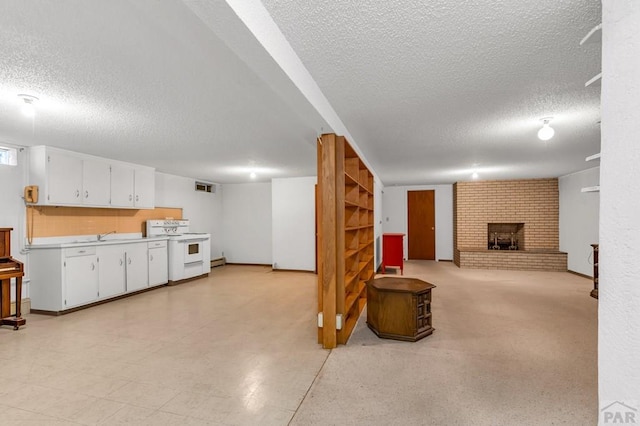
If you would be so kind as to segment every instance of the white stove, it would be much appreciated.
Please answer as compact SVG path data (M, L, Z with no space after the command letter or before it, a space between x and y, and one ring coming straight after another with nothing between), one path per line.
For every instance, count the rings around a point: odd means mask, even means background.
M147 237L167 236L169 241L168 247L169 267L169 284L179 281L210 274L211 269L210 264L210 234L204 233L193 233L189 232L189 220L185 219L176 220L174 219L166 219L164 220L148 220L146 223L147 233Z

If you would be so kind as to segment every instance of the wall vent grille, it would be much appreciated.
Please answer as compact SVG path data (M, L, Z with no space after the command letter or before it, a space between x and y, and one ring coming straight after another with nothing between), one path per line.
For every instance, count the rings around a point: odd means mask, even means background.
M203 182L196 181L195 184L195 191L213 193L217 192L216 191L216 187L214 184Z

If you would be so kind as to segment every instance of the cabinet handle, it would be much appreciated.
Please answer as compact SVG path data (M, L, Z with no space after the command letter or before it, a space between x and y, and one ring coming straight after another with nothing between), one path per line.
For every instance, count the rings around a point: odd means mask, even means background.
M131 264L131 258L128 258L128 264Z
M136 202L139 201L139 197L137 194L135 198Z
M153 261L153 257L154 256L150 255L150 261Z
M76 198L78 198L80 194L80 191L78 190L76 190Z
M121 267L123 265L123 261L121 258L119 263Z
M132 196L130 193L129 197L129 201L132 201Z
M95 270L95 266L93 262L91 265L91 269L92 271Z
M88 198L88 190L85 190L85 198Z
M79 250L78 253L84 253L87 251L85 250Z

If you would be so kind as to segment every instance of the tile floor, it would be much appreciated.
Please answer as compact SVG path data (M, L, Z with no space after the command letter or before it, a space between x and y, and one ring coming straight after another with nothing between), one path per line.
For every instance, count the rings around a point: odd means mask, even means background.
M434 291L434 334L415 344L378 339L366 326L362 317L349 344L328 352L315 344L316 276L310 273L276 272L260 266L228 266L215 268L209 278L153 291L59 317L27 315L27 326L16 332L7 327L0 328L0 425L105 424L166 425L317 425L534 424L595 424L597 416L596 359L596 301L588 296L591 281L573 275L560 273L460 270L451 264L419 261L407 263L404 274L429 280L438 286Z

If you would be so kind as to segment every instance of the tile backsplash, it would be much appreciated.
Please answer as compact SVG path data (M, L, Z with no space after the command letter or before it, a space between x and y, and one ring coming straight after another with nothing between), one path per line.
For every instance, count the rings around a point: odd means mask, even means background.
M145 222L150 219L163 219L168 217L176 219L182 219L182 208L165 208L159 207L147 210L125 209L90 208L79 207L27 206L27 229L34 238L73 235L82 235L99 234L114 231L118 233L136 233L140 232L145 235Z

